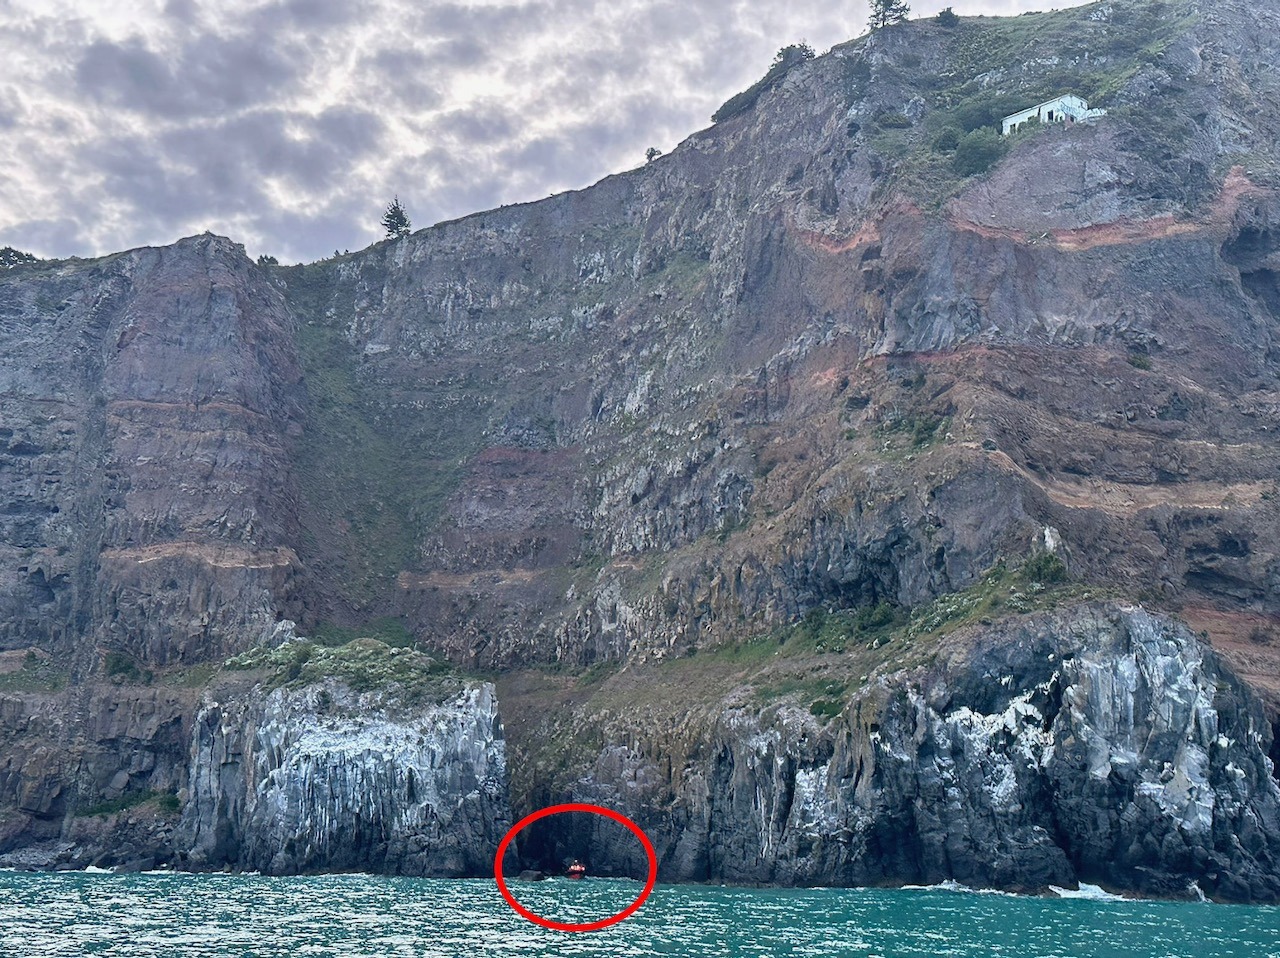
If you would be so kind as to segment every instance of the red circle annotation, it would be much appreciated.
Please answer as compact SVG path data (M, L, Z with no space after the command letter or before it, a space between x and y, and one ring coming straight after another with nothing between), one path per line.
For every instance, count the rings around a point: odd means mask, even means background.
M584 932L600 930L621 922L636 912L643 904L653 890L657 875L657 856L652 844L642 829L626 816L612 809L597 805L582 803L565 803L546 807L524 817L509 830L498 846L494 862L494 874L499 891L513 910L522 917L538 925L555 930L569 932ZM590 922L576 923L556 921L534 913L519 903L509 889L502 873L502 863L509 846L517 834L527 826L543 818L568 812L582 812L601 815L623 825L637 837L645 851L649 864L646 884L635 900L620 912L605 918Z

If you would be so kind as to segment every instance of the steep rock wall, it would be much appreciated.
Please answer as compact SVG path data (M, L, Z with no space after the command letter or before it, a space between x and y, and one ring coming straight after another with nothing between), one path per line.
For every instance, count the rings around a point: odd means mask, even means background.
M290 472L282 442L299 407L299 374L283 301L234 243L206 234L163 249L141 249L96 261L56 264L0 280L0 405L4 507L0 539L0 650L38 647L52 653L80 679L92 673L110 649L153 667L221 659L249 645L275 617L275 601L286 594L295 563Z
M1280 788L1267 752L1272 738L1256 698L1183 626L1134 608L1093 605L947 640L929 665L878 676L849 698L840 717L826 723L801 706L785 703L758 711L727 701L665 721L653 708L633 711L602 705L577 732L597 723L605 744L570 791L573 798L618 806L644 826L660 852L661 875L668 879L822 885L928 883L951 879L978 886L1032 891L1084 880L1139 893L1181 896L1203 893L1227 900L1280 901ZM535 860L594 850L598 866L633 874L644 862L633 840L600 827L589 841L564 833L525 850Z
M199 869L228 866L272 874L352 870L444 877L478 876L491 872L493 851L510 823L503 736L492 685L468 686L439 704L390 710L380 696L356 694L338 682L256 693L226 701L207 700L196 718L190 777L178 838L180 864Z

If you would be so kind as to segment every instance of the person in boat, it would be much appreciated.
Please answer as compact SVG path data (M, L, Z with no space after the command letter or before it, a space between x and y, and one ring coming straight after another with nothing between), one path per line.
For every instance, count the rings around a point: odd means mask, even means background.
M581 879L585 877L586 873L586 867L579 859L574 859L568 868L566 874L569 879Z

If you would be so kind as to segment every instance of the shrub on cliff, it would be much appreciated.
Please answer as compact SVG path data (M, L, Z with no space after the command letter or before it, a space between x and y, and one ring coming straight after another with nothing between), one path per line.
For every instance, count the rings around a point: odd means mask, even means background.
M911 9L905 0L871 0L869 23L870 29L875 30L896 23L905 21Z
M970 132L959 140L952 162L953 169L962 176L968 176L984 173L1002 157L1006 148L1001 138L993 129L978 129Z
M1062 559L1052 553L1042 551L1028 560L1021 571L1022 577L1028 581L1037 582L1047 584L1062 582L1067 578L1067 569Z
M386 232L387 238L397 239L408 234L411 229L411 222L404 207L396 196L391 204L389 204L384 213L381 222ZM335 249L335 256L339 255Z
M945 127L933 138L932 145L933 149L938 152L950 152L955 150L959 143L961 136L960 131L953 127Z
M901 111L887 110L881 110L875 114L874 119L877 125L884 129L905 129L912 127L912 120Z
M737 94L724 103L712 116L712 121L717 123L745 112L755 105L761 94L778 83L787 72L798 64L814 58L815 53L812 47L803 42L782 47L776 54L773 62L764 77L746 90Z

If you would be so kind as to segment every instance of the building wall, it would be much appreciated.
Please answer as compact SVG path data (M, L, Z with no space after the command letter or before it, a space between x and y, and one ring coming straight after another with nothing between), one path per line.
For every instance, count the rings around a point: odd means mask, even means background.
M1023 123L1038 120L1042 122L1063 122L1069 117L1076 122L1102 114L1097 111L1089 110L1087 102L1077 95L1068 94L1008 116L1002 120L1002 135L1007 135Z

